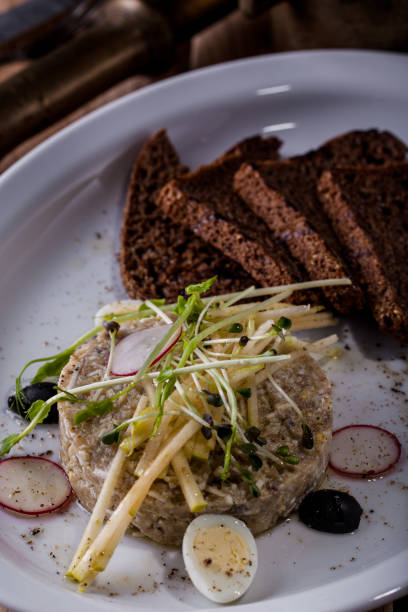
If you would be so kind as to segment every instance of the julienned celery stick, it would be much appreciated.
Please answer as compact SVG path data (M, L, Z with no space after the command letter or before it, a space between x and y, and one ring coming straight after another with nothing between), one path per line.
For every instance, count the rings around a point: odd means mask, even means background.
M87 527L84 532L79 545L75 553L66 576L71 576L74 569L96 537L102 527L107 511L111 502L112 496L121 472L127 453L119 446L113 460L110 465L108 473L104 481L96 503L90 517ZM135 420L142 410L143 411L147 403L146 395L142 395L139 400L134 415Z
M200 425L194 421L188 421L170 440L159 453L143 476L137 480L90 547L75 568L71 575L86 588L95 576L95 572L104 571L113 553L150 489L154 481L182 447L199 429Z

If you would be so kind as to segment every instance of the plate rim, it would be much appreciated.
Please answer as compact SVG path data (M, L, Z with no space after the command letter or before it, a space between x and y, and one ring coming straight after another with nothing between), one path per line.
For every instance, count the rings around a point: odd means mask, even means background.
M303 51L288 51L280 53L270 53L247 58L241 58L213 65L203 67L166 78L147 85L109 102L74 121L40 143L15 162L0 175L0 189L3 183L9 180L27 164L31 163L33 158L41 155L50 147L56 146L59 142L87 125L95 122L137 99L154 94L158 91L170 87L208 75L214 75L220 72L231 69L241 69L252 64L277 63L287 59L294 60L306 60L310 58L328 57L335 60L345 58L369 61L377 59L395 61L402 61L408 64L408 54L392 51L363 50L357 49L315 49Z

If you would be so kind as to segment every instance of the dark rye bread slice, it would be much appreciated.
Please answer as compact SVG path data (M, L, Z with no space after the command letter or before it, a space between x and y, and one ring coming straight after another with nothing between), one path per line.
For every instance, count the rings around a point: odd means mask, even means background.
M370 130L352 132L336 137L315 151L280 162L255 162L250 165L245 163L235 175L234 188L254 212L265 221L276 239L286 244L291 254L306 270L311 279L316 280L329 278L352 277L351 270L344 260L341 246L322 207L317 194L317 184L322 172L340 165L356 163L365 165L371 163L383 164L388 161L403 159L406 151L405 145L390 133ZM324 293L334 307L344 314L363 307L364 303L363 293L357 283L350 286L325 288Z
M335 137L326 142L319 150L324 158L330 163L330 159L335 159L337 165L382 165L391 162L397 162L404 161L408 150L407 145L394 135L388 131L380 131L376 129L371 129L367 130L355 130Z
M165 183L188 169L180 163L178 155L167 136L166 132L163 128L150 138L143 147L133 168L128 189L127 199L123 215L121 235L120 266L123 283L130 297L141 299L160 297L172 300L189 284L200 282L217 274L218 280L213 289L217 294L243 290L255 282L237 263L226 257L219 251L165 216L155 203L156 194ZM260 138L253 138L238 144L240 153L245 153L246 149L252 150ZM270 141L271 150L278 150L280 143L277 138Z
M239 263L262 286L268 286L292 283L307 280L305 272L291 257L285 246L274 240L266 224L250 210L233 190L233 176L241 164L240 156L228 155L210 164L199 168L195 171L172 180L161 191L157 201L167 215L171 217L175 222L190 228L196 234ZM308 298L316 302L316 295L309 291ZM305 298L299 295L299 299Z
M345 249L352 267L365 291L374 316L381 330L390 334L403 342L408 342L408 162L397 164L391 164L382 168L377 167L336 169L323 173L319 183L319 196L338 236Z

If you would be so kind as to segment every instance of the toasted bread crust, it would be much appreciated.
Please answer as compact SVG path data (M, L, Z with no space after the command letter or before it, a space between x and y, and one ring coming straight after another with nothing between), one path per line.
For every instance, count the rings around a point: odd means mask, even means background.
M404 342L408 342L408 280L405 271L408 258L408 162L386 166L382 168L339 168L323 174L319 184L319 194L321 201L346 252L352 267L366 293L373 315L381 330L394 336Z

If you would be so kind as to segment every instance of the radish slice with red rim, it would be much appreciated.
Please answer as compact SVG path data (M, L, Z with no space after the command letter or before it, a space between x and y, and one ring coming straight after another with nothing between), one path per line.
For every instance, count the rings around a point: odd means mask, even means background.
M68 477L61 466L45 458L34 456L21 456L8 458L0 461L0 506L19 514L30 515L40 515L60 510L72 497L72 489Z
M111 367L111 374L115 376L126 376L136 374L143 364L150 353L164 337L168 332L172 325L168 324L149 328L131 333L120 340L115 347ZM159 354L152 363L153 366L156 363L170 350L171 350L181 336L181 327L173 335Z
M359 425L346 426L333 432L332 442L329 465L335 470L348 475L361 476L377 475L386 472L399 460L401 452L401 446L397 437L383 428L371 425Z

